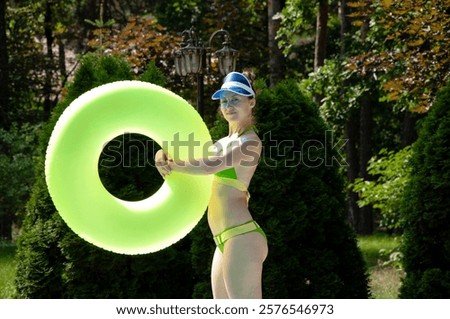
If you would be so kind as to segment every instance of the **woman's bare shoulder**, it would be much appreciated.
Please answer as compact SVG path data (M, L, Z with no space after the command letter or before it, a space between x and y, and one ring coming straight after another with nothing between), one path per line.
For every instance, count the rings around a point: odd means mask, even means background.
M239 138L242 145L243 144L245 143L250 144L259 147L260 147L262 143L261 140L256 132L252 131L248 131L250 132L247 132Z

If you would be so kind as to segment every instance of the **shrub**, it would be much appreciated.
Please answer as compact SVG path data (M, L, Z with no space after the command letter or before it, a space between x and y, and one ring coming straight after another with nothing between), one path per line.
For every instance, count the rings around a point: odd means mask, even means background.
M405 222L404 229L403 261L406 274L400 293L400 298L450 298L450 213L448 199L450 192L450 110L448 106L450 102L450 81L445 88L440 91L428 115L423 121L418 140L413 147L413 155L411 159L411 176L404 195L402 215Z
M332 132L328 131L319 114L317 106L303 96L295 83L289 81L281 83L272 89L263 88L257 100L256 112L258 132L263 142L263 152L260 163L249 189L251 194L250 211L268 235L269 255L264 265L263 280L263 297L268 298L368 298L367 276L363 259L357 245L355 235L346 221L344 187L339 172L339 164L343 164L339 155L333 151L333 145L339 145L337 141L331 140ZM209 279L210 264L214 245L205 221L192 232L192 254L194 271L197 277L194 296L206 298L211 297ZM227 134L227 127L220 118L212 131L215 138ZM205 235L211 239L205 241Z
M402 222L401 217L402 196L406 185L408 184L410 171L409 161L412 154L410 145L397 152L382 149L377 157L372 157L368 164L368 174L375 180L365 180L362 178L357 178L351 186L354 191L360 194L360 199L357 204L361 207L370 205L379 210L381 215L380 227L392 231L401 231Z

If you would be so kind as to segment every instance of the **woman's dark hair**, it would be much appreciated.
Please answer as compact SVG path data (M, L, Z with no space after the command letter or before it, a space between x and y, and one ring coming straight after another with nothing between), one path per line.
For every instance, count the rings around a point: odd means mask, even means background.
M251 87L255 93L255 96L249 97L251 99L256 98L256 91L254 85L254 81L256 77L256 74L255 74L253 69L251 68L245 68L242 72L243 75L246 76L249 81L250 81ZM252 109L251 114L251 121L252 125L256 125L256 121L254 113L254 109Z
M256 74L255 74L253 69L249 68L245 68L242 72L243 75L246 76L249 81L250 81L251 87L255 93L256 95L256 91L254 87L254 81L256 77ZM254 97L256 97L255 95Z

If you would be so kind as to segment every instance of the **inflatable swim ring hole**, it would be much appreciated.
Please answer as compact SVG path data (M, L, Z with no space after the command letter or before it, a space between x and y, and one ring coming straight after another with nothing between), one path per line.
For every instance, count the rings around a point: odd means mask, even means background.
M117 198L128 201L138 201L143 200L151 196L160 188L164 181L160 176L154 165L154 155L161 147L153 140L149 137L138 133L125 133L116 137L105 145L98 161L98 169L100 180L109 193Z

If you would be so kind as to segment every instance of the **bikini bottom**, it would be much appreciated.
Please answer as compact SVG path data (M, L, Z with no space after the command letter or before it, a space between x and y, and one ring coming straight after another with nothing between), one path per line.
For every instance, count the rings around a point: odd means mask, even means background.
M224 246L227 240L237 236L252 232L256 232L260 233L263 237L267 239L266 235L260 226L253 220L250 221L243 224L231 227L226 229L219 234L214 236L213 238L216 244L219 248L222 253L224 252Z

